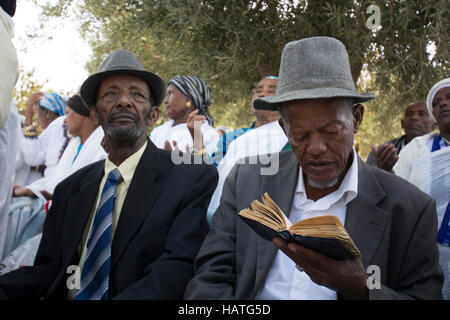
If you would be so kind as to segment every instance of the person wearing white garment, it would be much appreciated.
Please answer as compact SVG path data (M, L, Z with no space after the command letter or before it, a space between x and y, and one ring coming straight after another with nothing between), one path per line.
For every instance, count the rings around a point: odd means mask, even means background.
M277 85L278 77L274 76L266 76L258 82L253 91L251 102L251 108L252 112L255 117L255 121L249 127L239 128L225 133L218 141L216 148L212 154L206 152L202 155L205 162L213 165L217 167L227 152L229 147L234 140L249 131L264 125L275 121L279 119L279 111L256 110L253 106L254 100L261 97L270 96L274 95ZM188 116L187 125L190 130L191 135L194 139L194 150L203 150L204 146L202 143L203 139L201 130L195 125L196 121L204 121L206 117L193 113Z
M353 80L348 53L343 43L331 37L313 37L290 42L283 49L276 95L255 100L254 108L280 111L280 125L287 136L292 150L279 152L275 159L278 169L275 174L269 175L262 172L268 165L263 157L251 158L233 168L225 181L220 204L212 220L212 226L195 260L195 274L186 287L184 299L205 299L241 300L361 299L441 299L442 278L436 242L436 203L431 197L403 179L385 171L365 164L357 155L353 143L362 122L364 111L362 103L376 97L371 93L358 93ZM340 220L360 252L361 256L343 260L338 260L295 242L287 242L274 233L272 241L262 237L238 215L241 211L252 206L255 200L259 200L266 192L293 224L308 218L332 214Z
M43 196L49 201L52 197L53 191L57 184L74 172L89 164L103 159L107 156L101 144L104 134L95 117L94 112L85 106L79 95L74 95L68 100L67 115L65 122L68 131L73 137L64 152L55 170L53 175L40 179L25 187L20 188L16 187L14 191L14 196Z
M0 82L0 131L3 127L8 117L10 109L10 104L12 100L15 86L19 75L17 54L12 41L14 34L14 24L12 18L14 15L16 7L16 0L9 0L7 1L0 1Z
M258 156L264 162L276 165L277 161L273 161L271 154L283 150L288 143L287 137L280 126L277 119L245 133L230 143L225 157L219 163L217 167L219 175L219 181L216 189L211 199L207 212L207 219L210 224L212 217L220 204L223 186L228 175L235 165L242 159L247 157ZM269 174L275 174L278 168L270 166L266 173Z
M24 206L29 205L29 197L42 199L41 205L52 199L54 190L58 183L80 169L92 163L102 160L106 158L106 153L101 145L104 135L103 129L99 125L94 111L86 107L79 95L74 95L68 101L66 123L68 131L73 137L64 152L56 168L55 173L51 176L42 178L25 187L16 187L14 190L14 197L25 197L20 198ZM29 224L32 228L19 225L9 225L10 231L6 241L6 250L5 254L9 254L3 260L2 264L6 266L0 273L16 269L20 265L29 265L34 259L37 249L38 240L40 236L36 231L40 231L39 225L45 217L45 209L43 205L39 208L35 209L39 218L34 218L35 223ZM17 202L10 211L17 214L18 206ZM22 235L26 233L27 237L14 238L14 234ZM33 204L39 204L39 202L34 201ZM19 232L11 232L14 230L19 230ZM19 218L18 223L21 223Z
M443 299L450 300L450 182L450 147L450 78L446 78L436 83L430 90L427 97L427 107L429 115L437 125L439 133L431 133L415 138L400 152L398 161L393 168L395 174L414 184L423 191L429 194L435 199L437 204L438 224L438 235L437 239L439 251L439 260L444 273L445 278L442 290Z
M1 176L0 191L0 260L3 256L3 252L5 248L5 240L7 236L7 230L9 218L8 210L11 200L13 184L15 172L15 161L16 157L19 152L18 144L20 128L19 114L14 103L11 103L11 108L6 122L4 126L0 131L0 172Z
M47 177L52 175L63 152L69 141L64 123L66 106L66 98L56 93L45 93L39 92L34 94L28 99L25 114L26 118L25 123L26 127L23 128L24 136L21 142L21 150L23 157L25 163L41 173L40 177ZM37 110L38 125L32 123L33 112ZM38 136L37 131L39 125L42 131Z
M194 148L194 142L191 132L186 123L189 115L194 114L202 115L205 120L201 125L202 138L206 153L212 153L215 149L220 134L213 128L214 120L209 113L209 109L212 99L210 87L203 79L192 76L176 76L168 82L167 93L164 102L166 106L166 115L170 120L163 124L153 129L150 135L150 139L158 148L171 150L177 148L184 152L191 152Z

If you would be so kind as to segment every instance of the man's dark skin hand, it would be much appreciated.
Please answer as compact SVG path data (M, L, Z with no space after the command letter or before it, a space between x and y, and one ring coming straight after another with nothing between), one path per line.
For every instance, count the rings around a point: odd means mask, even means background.
M378 148L372 145L371 148L375 157L377 165L377 167L385 170L391 172L394 165L395 165L399 158L398 153L398 149L392 144L385 144L378 146Z
M24 196L36 198L37 196L29 189L23 186L22 186L15 184L13 187L13 197L20 197ZM41 194L47 199L45 200L52 200L53 195L47 191L45 190L40 190Z
M290 243L279 237L274 237L273 242L276 246L293 260L298 266L302 267L314 283L327 287L339 293L346 299L369 299L369 292L367 286L367 278L366 273L360 258L355 258L351 260L338 260L328 257L313 250L308 249L296 243Z

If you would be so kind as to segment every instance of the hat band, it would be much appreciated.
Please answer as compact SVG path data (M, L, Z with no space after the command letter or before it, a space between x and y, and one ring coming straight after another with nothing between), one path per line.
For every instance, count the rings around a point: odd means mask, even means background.
M303 79L293 82L282 84L279 85L279 94L282 94L291 91L306 90L310 89L329 88L339 88L347 90L356 91L353 81L348 79L342 78L306 78L308 79Z

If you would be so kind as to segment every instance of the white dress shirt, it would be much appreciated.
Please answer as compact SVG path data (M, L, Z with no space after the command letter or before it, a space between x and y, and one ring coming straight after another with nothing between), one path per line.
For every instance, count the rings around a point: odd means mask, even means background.
M292 260L280 250L278 250L276 257L267 277L266 282L255 299L272 300L336 300L337 296L336 292L313 282L305 272L298 271L295 267L295 262ZM358 164L357 157L353 156L352 164L342 182L339 189L316 201L307 199L306 194L302 169L299 170L298 180L292 208L290 214L289 219L293 224L304 219L325 215L336 215L344 226L345 222L347 204L357 196L358 178ZM353 150L354 155L357 153Z

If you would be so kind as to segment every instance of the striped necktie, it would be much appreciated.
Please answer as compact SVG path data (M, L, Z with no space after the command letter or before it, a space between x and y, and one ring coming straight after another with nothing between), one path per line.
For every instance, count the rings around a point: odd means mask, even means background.
M112 217L116 196L115 192L117 185L121 179L120 171L117 168L110 172L105 183L101 196L87 244L87 251L85 256L85 260L81 278L81 284L80 289L75 298L77 300L104 300L108 299L109 280L112 236Z

